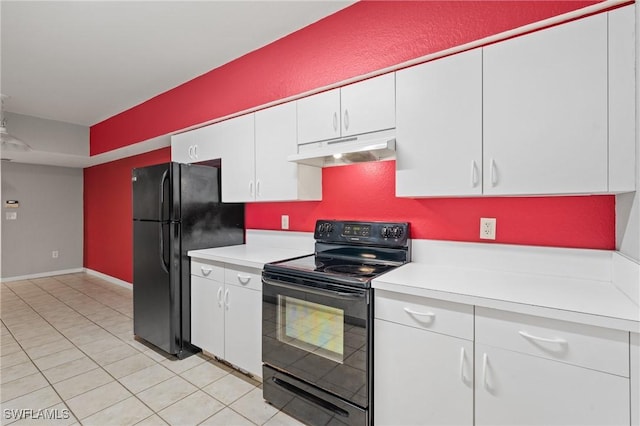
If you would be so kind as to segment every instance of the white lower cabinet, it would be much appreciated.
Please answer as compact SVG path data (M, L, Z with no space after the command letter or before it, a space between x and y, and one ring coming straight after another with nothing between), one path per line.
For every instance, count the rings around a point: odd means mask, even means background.
M512 425L521 424L546 426L555 425L592 425L596 426L609 425L629 425L629 378L615 375L481 344L476 344L475 362L476 366L475 425Z
M374 331L374 421L376 425L555 425L607 426L620 425L638 425L638 365L640 357L638 334L564 321L383 291L376 289Z
M507 425L522 424L546 426L551 425L630 425L629 333L620 331L484 308L476 307L475 370L475 425Z
M196 263L192 261L191 290L191 332L193 344L247 372L261 377L261 307L262 299L261 294L260 271L253 268L224 264L224 275L206 278L193 273ZM200 261L197 265L204 264Z
M374 414L376 425L473 425L473 342L462 339L376 319L375 324Z
M443 334L444 332L472 337L473 327L473 307L446 303L424 298L413 298L393 293L376 291L375 305L376 317L374 324L374 421L376 425L473 425L473 343L472 339Z

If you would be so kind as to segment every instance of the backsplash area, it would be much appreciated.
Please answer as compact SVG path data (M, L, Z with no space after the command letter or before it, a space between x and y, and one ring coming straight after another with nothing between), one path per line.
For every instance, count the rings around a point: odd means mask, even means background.
M399 221L411 222L411 237L415 239L426 239L475 242L486 241L479 239L480 217L497 218L496 243L541 246L585 248L615 250L615 197L611 195L595 196L525 197L432 198L424 199L395 198L395 161L384 161L329 168L323 169L323 199L319 202L253 203L246 206L246 225L248 229L260 229L275 230L280 229L282 215L289 215L291 231L312 231L317 218Z

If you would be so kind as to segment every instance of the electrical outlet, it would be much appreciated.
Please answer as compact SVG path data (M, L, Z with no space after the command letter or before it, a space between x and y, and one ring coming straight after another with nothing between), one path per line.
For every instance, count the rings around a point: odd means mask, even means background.
M495 240L496 236L496 229L497 225L496 222L496 218L480 218L480 239L486 239Z
M289 228L289 216L287 215L282 215L281 218L281 229L286 230L290 229Z
M55 250L51 252L52 258L57 259L59 256L59 251Z

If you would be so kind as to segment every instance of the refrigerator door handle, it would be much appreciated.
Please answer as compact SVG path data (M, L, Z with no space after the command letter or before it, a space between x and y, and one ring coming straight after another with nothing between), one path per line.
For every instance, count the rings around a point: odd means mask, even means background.
M160 240L159 249L159 254L163 270L167 273L169 273L168 269L169 265L165 260L164 241L163 223L161 222L157 225L159 225Z
M158 220L162 221L164 220L163 216L164 208L163 210L164 204L164 185L166 180L167 182L168 178L168 173L169 169L165 170L160 181L160 196L159 211Z

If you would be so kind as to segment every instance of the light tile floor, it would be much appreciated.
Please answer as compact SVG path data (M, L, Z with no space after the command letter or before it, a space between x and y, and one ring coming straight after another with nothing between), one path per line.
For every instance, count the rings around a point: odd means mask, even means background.
M166 425L301 425L297 421L264 402L260 383L203 354L199 354L182 360L167 357L157 350L133 337L132 291L87 274L79 273L0 284L0 316L1 322L0 349L0 424L28 425Z

